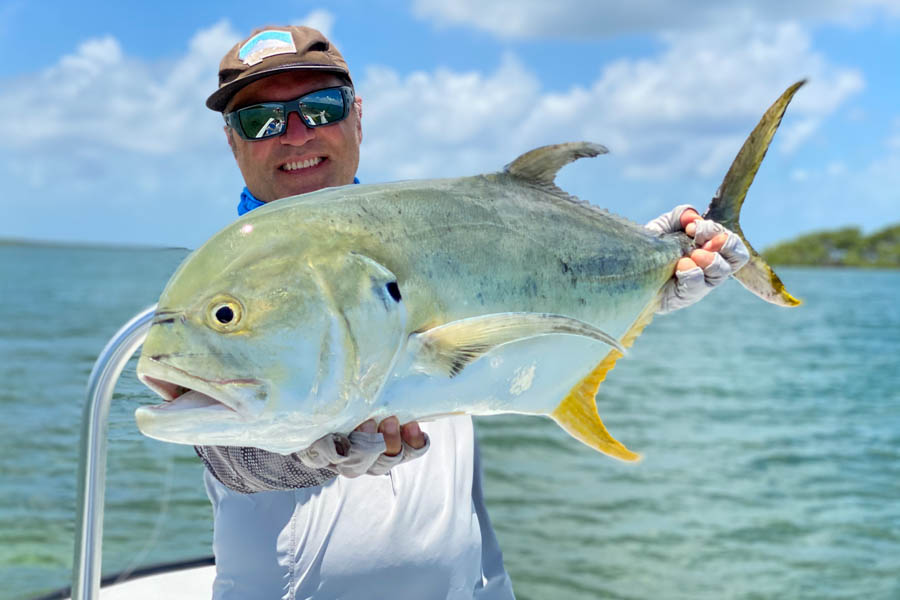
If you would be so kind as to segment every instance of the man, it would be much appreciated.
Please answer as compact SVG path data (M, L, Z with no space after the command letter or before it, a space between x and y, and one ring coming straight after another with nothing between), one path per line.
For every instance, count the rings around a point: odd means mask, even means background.
M214 548L218 565L213 598L387 598L399 595L410 598L513 598L513 592L483 500L480 461L471 418L462 415L424 424L399 424L395 418L363 423L349 437L327 436L304 451L286 457L251 448L197 447L206 465L205 481L214 509ZM220 65L218 89L207 99L207 107L225 114L225 133L246 184L239 207L240 214L283 197L355 182L362 132L362 100L355 95L349 70L337 49L319 32L302 26L259 29L227 53ZM698 300L740 256L737 237L707 226L692 209L679 208L650 224L658 231L703 228L707 245L679 263L678 278L672 280L664 309L670 311Z

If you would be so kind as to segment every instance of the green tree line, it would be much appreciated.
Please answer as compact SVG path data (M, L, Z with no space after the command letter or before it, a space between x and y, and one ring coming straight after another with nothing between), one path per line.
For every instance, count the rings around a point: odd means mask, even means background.
M856 227L849 227L836 230L810 233L789 241L777 244L763 251L763 256L770 264L795 265L900 268L900 224L895 224L866 236Z

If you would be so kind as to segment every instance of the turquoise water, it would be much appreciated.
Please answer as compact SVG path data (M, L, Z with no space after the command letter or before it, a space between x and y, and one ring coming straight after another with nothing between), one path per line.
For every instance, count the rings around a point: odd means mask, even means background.
M655 321L602 387L598 403L607 425L620 440L646 456L639 465L624 465L582 447L549 421L531 417L495 417L476 420L483 450L489 509L519 598L621 599L899 598L900 588L900 272L779 269L789 289L806 301L800 309L786 310L766 305L731 282L695 307ZM0 598L25 598L69 584L72 557L79 427L86 379L97 354L120 325L155 299L184 251L72 248L0 245L0 374L4 383L0 390ZM118 386L111 416L103 572L210 554L211 514L200 484L201 467L190 449L140 437L133 424L133 408L153 398L133 377L133 363Z

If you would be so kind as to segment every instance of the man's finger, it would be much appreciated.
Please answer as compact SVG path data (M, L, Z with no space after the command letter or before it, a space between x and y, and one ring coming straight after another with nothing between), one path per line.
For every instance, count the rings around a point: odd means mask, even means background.
M678 205L672 210L654 219L645 225L645 227L658 234L672 233L683 230L682 220L686 212L690 211L695 217L699 216L696 211L689 205Z
M698 266L702 269L705 269L713 263L717 254L714 252L707 251L702 249L697 249L690 253L690 259Z
M396 456L402 449L402 442L399 425L397 418L392 416L382 421L378 428L384 439L386 449L384 454L388 456Z
M703 247L706 243L714 238L721 233L728 233L728 230L722 224L709 220L699 220L694 223L696 224L694 239L696 247Z
M695 265L692 269L681 271L676 271L675 276L666 283L663 289L660 307L657 313L664 314L688 306L698 301L709 292L710 288L706 284L703 270Z
M728 262L718 253L709 253L713 258L709 265L702 267L706 284L711 288L718 286L730 277L732 273L732 269ZM702 249L696 252L703 252Z
M729 236L729 234L723 232L717 235L703 245L701 249L713 252L719 252L725 243Z
M688 208L681 214L680 219L681 228L692 238L696 229L695 220L702 220L698 212L692 208Z
M750 257L749 252L746 246L735 233L731 233L726 239L719 250L719 255L723 257L729 264L733 272L737 272L741 268L748 262Z
M682 257L684 258L679 259L676 265L676 272L681 272L688 271L698 266L692 259L687 257Z
M375 433L377 430L376 422L372 419L370 419L358 426L355 430L356 431L367 433Z
M419 449L425 446L425 436L419 427L417 422L415 421L405 424L401 427L401 440L414 449Z

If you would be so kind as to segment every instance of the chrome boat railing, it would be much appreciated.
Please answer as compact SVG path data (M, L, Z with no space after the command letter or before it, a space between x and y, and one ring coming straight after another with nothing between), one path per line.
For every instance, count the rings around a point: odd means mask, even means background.
M99 598L102 560L102 543L109 413L115 385L129 359L145 340L156 308L154 304L132 318L112 337L96 360L88 381L87 397L82 420L81 447L78 482L78 499L76 536L73 569L72 600L94 600Z

